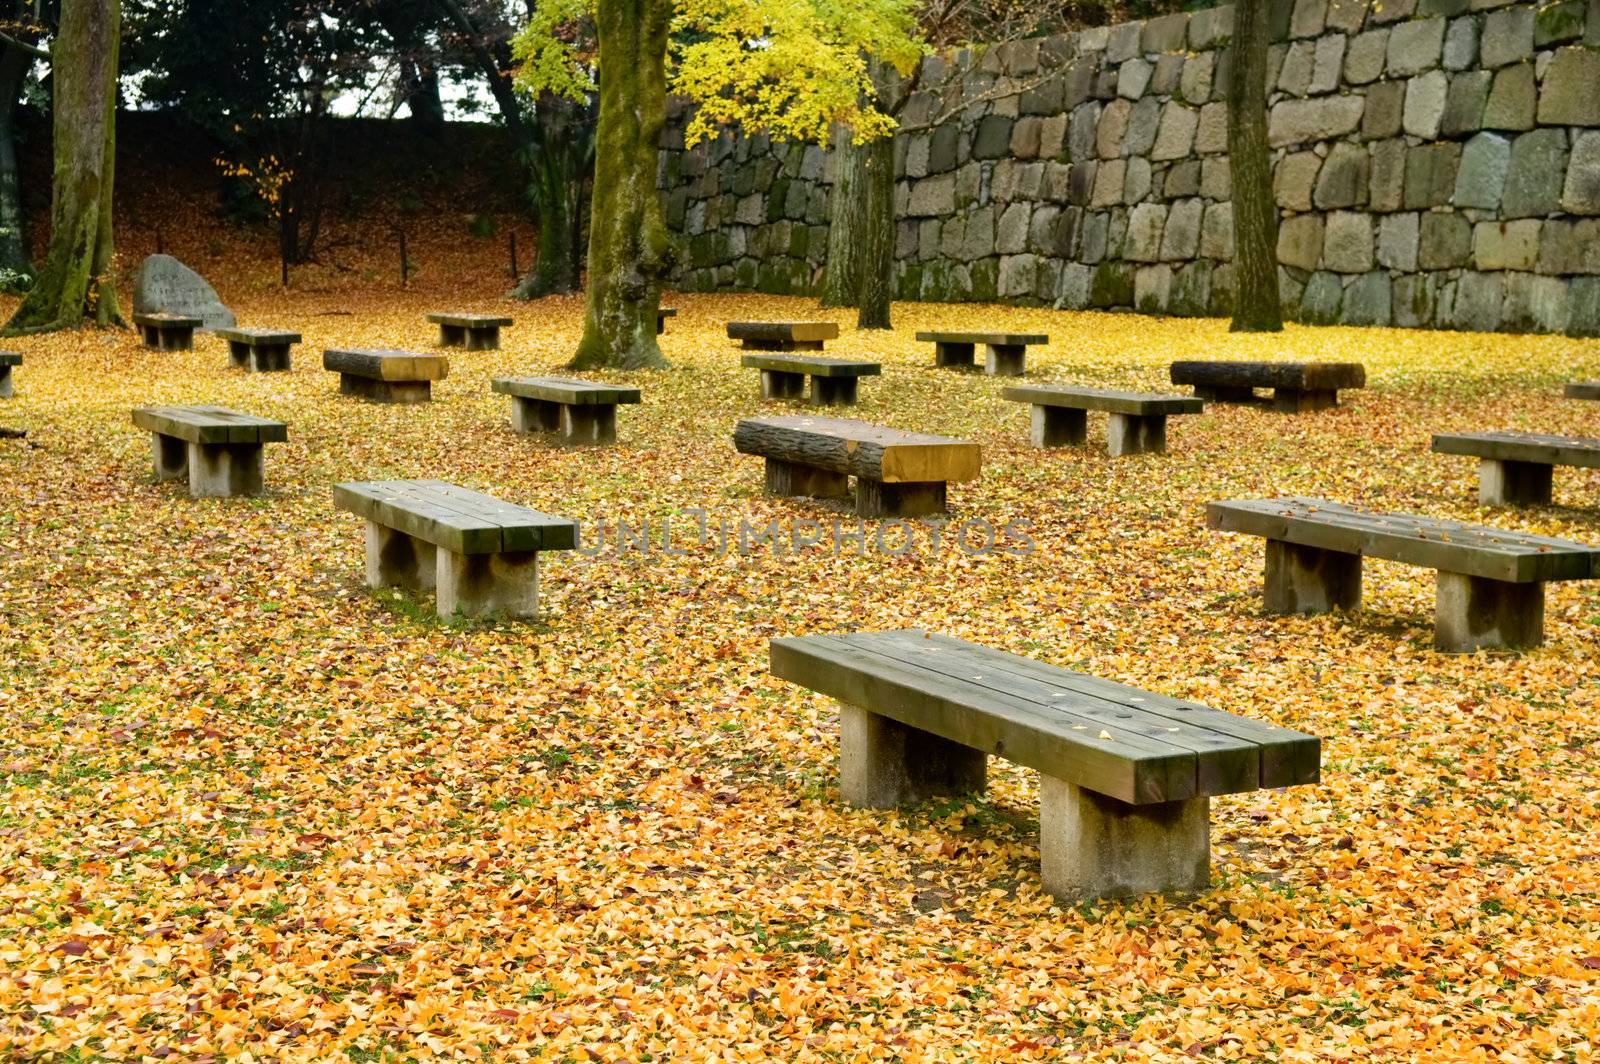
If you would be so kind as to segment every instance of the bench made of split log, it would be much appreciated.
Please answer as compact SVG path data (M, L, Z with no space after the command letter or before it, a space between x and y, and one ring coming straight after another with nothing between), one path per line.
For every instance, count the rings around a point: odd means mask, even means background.
M1405 514L1376 513L1312 498L1291 497L1265 500L1233 500L1208 504L1206 519L1209 528L1266 537L1264 608L1269 613L1321 613L1336 608L1351 610L1361 605L1363 555L1437 570L1434 645L1440 652L1468 652L1480 648L1526 648L1543 642L1544 582L1600 577L1600 549L1565 540Z
M1173 384L1194 386L1196 397L1218 401L1248 403L1257 401L1255 388L1273 389L1273 409L1285 412L1309 412L1338 406L1338 390L1363 388L1365 384L1364 365L1357 363L1315 362L1298 363L1251 361L1178 361L1171 364L1170 375Z
M190 350L193 346L193 332L203 325L203 319L161 312L149 314L134 314L133 319L145 347L158 350Z
M642 395L638 388L556 377L501 377L492 379L491 391L512 397L512 427L520 433L559 433L562 441L569 444L607 444L616 442L615 417L617 403L638 404Z
M854 405L857 399L857 386L860 376L881 375L881 365L875 362L797 355L769 354L742 355L741 366L760 370L761 394L764 399L797 399L805 396L806 378L810 377L810 400L813 405Z
M1434 434L1431 449L1437 453L1479 457L1479 500L1484 505L1545 505L1551 502L1553 465L1591 468L1600 467L1600 439L1508 432Z
M661 335L665 330L667 318L677 316L678 311L674 308L658 308L657 315L657 335Z
M462 347L469 351L499 349L499 329L513 325L511 317L472 313L446 313L436 312L426 314L426 321L439 325L439 345L447 347Z
M337 484L332 491L335 505L365 519L366 581L369 587L399 586L412 591L435 590L438 616L503 614L533 618L538 612L538 553L543 551L572 549L577 543L578 525L574 521L508 503L485 494L435 479Z
M1027 346L1048 344L1048 336L1044 334L1021 334L966 332L917 332L916 339L920 342L931 342L935 344L935 367L973 368L975 363L975 347L981 344L986 346L985 372L992 375L1019 376L1025 373L1025 354Z
M256 328L224 328L215 330L215 335L228 342L232 366L256 372L286 372L291 369L290 354L292 346L301 342L301 335L295 332Z
M766 458L765 487L767 493L790 497L849 498L849 476L857 477L855 496L857 513L864 517L911 517L945 512L948 482L976 479L981 465L980 445L951 437L914 433L854 420L796 416L741 419L733 433L736 451Z
M838 338L839 326L832 322L728 322L727 327L728 338L741 341L744 349L779 351L822 350L826 341Z
M324 369L340 373L340 393L379 402L400 403L431 402L431 382L446 378L448 371L448 360L443 356L392 350L368 349L327 349L324 353Z
M1600 381L1570 382L1565 386L1564 393L1565 398L1592 400L1600 400Z
M1198 891L1209 883L1209 796L1319 782L1319 738L937 634L906 630L771 639L770 668L773 675L835 698L841 711L840 790L848 805L888 809L939 797L984 791L990 753L1040 772L1040 862L1044 890L1063 902L1173 890Z
M1087 437L1087 411L1104 411L1108 413L1108 450L1112 457L1138 453L1165 453L1166 418L1171 415L1202 412L1203 401L1191 397L1056 385L1024 385L1004 389L1002 395L1006 400L1031 404L1031 440L1035 446L1045 448L1085 444Z
M20 366L23 361L23 357L20 353L11 351L0 351L0 398L12 398L14 393L12 373L13 367Z
M151 433L155 478L161 481L187 476L192 497L225 497L261 494L264 490L264 444L287 441L287 424L215 406L159 406L133 409L131 418L136 426Z

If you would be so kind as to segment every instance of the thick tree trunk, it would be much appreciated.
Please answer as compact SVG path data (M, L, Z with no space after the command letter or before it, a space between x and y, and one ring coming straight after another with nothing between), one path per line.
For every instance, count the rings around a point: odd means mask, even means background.
M1278 218L1272 187L1266 113L1266 72L1270 32L1267 0L1237 0L1234 10L1231 67L1228 91L1228 140L1232 187L1232 205L1235 242L1233 331L1282 331L1282 318L1276 254Z
M54 160L51 238L45 261L35 284L4 330L9 333L31 333L76 327L88 318L101 325L122 324L112 272L112 193L114 182L115 112L120 33L120 0L64 0L52 53Z
M666 366L656 340L660 285L674 264L675 251L662 212L656 186L658 155L666 112L666 57L673 0L599 0L596 17L601 71L596 149L596 171L591 210L585 330L571 368L610 367L629 368Z
M834 130L832 152L835 162L835 177L829 198L830 223L826 261L820 304L825 307L844 307L857 306L860 278L859 256L863 213L860 193L861 171L866 154L865 147L854 143L848 130L839 127Z
M0 270L24 274L32 274L26 245L17 160L15 120L24 78L34 59L21 49L0 44Z
M553 294L574 292L577 288L578 274L572 255L572 223L571 198L564 169L557 175L543 173L547 169L556 169L552 160L541 159L534 164L540 186L534 202L536 224L538 228L535 263L519 282L512 294L514 298L531 299ZM551 183L546 177L562 177L559 183Z
M864 157L860 173L861 186L858 197L862 210L858 292L858 329L890 329L895 267L894 158L894 137L887 135L865 144L861 150Z
M409 110L411 127L424 137L436 141L442 139L446 126L445 113L441 95L438 71L431 62L406 61L402 63L401 78L405 100Z

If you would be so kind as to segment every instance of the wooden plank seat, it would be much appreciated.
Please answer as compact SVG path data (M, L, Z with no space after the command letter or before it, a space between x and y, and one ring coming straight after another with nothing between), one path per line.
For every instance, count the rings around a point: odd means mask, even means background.
M512 397L512 427L519 433L558 433L565 444L607 444L616 442L616 406L621 403L636 404L641 402L641 391L637 388L559 377L501 377L491 380L492 391Z
M1254 389L1267 387L1273 390L1272 408L1285 412L1309 412L1338 406L1338 390L1363 388L1365 384L1365 367L1360 363L1235 361L1176 361L1170 365L1170 378L1175 385L1194 386L1196 397L1218 401L1246 403L1259 402Z
M1546 505L1551 502L1553 466L1558 465L1587 468L1600 467L1600 439L1504 431L1500 432L1434 434L1431 448L1436 453L1479 457L1479 500L1484 505Z
M1564 389L1564 397L1573 399L1600 400L1600 381L1588 381L1584 382L1572 382L1567 384Z
M1047 344L1049 337L1044 334L924 331L916 334L918 342L931 342L935 344L935 367L973 368L975 364L975 348L980 344L986 346L985 372L991 375L1019 376L1025 373L1025 354L1027 346Z
M741 366L760 370L761 396L771 399L798 399L806 395L806 378L810 377L810 401L812 405L855 405L857 398L857 387L860 376L881 375L881 365L875 362L800 355L770 354L749 354L741 357Z
M499 349L500 343L500 328L513 325L513 318L498 315L475 313L435 312L426 314L426 320L439 326L439 345L446 347L459 347L470 351Z
M342 394L355 396L378 402L397 403L418 403L431 401L431 382L446 378L448 371L448 361L444 356L384 349L327 349L324 353L324 369L340 373L340 390Z
M888 808L985 790L990 753L1040 772L1040 861L1044 889L1063 903L1160 891L1202 891L1209 883L1209 797L1319 782L1319 738L937 634L906 630L771 639L771 674L836 699L840 710L839 786L845 803L863 808Z
M838 338L839 328L836 323L821 321L804 322L796 321L772 321L768 322L728 322L727 334L730 339L740 340L744 349L774 351L823 350L826 341Z
M22 354L17 352L0 350L0 398L12 398L14 393L13 380L13 368L22 364L23 360Z
M573 549L577 541L577 522L512 504L482 493L437 480L398 480L339 484L332 489L335 505L365 519L366 581L369 587L399 586L412 591L434 590L439 617L501 615L535 617L538 612L538 553L545 551Z
M287 424L216 406L158 406L133 409L131 418L136 426L151 433L155 477L159 481L188 477L190 495L197 497L226 497L261 494L264 490L264 444L287 441Z
M297 332L257 328L220 328L214 333L229 344L231 364L238 368L256 372L286 372L291 370L291 348L303 339Z
M657 335L663 334L666 327L666 319L677 316L678 312L676 308L658 308L657 315Z
M1359 607L1362 593L1361 561L1368 556L1437 570L1434 646L1448 653L1533 647L1543 642L1544 582L1600 577L1600 549L1565 540L1406 514L1377 513L1313 498L1288 497L1262 500L1234 500L1210 503L1205 517L1210 528L1266 537L1265 612L1311 614Z
M1108 449L1111 457L1140 453L1165 453L1166 419L1170 415L1202 412L1203 401L1186 396L1111 390L1054 384L1017 386L1004 389L1001 395L1007 400L1031 404L1031 443L1040 448L1085 444L1087 437L1087 412L1103 411L1108 413Z
M134 314L133 319L145 347L157 350L190 350L193 346L193 332L204 324L201 318L163 312L146 314Z
M737 424L733 438L737 452L766 458L765 489L770 494L793 497L849 498L849 477L856 477L856 510L862 517L912 517L946 512L947 484L977 478L982 460L978 444L948 437L909 432L854 420L799 416L744 418Z

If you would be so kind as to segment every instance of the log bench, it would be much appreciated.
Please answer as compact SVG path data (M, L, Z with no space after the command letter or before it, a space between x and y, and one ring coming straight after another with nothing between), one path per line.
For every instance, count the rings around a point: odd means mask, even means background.
M675 308L658 308L657 315L657 335L663 334L665 330L667 318L677 316L678 312Z
M431 401L431 382L447 377L449 361L443 356L392 350L364 349L327 349L324 353L324 369L340 373L340 393L379 402L396 403L418 403Z
M1564 389L1565 398L1592 400L1600 400L1600 381L1588 381L1586 382L1572 382L1567 384Z
M224 328L215 330L215 335L229 343L230 361L234 367L256 372L286 372L291 370L290 348L303 340L300 333L259 328Z
M500 377L491 380L492 391L512 397L512 427L519 433L559 433L562 442L568 444L610 444L616 441L615 424L616 406L621 403L638 404L642 395L638 388L556 377Z
M1170 365L1170 378L1175 385L1194 386L1196 397L1225 402L1252 403L1260 401L1254 393L1257 388L1273 389L1272 407L1282 412L1310 412L1338 406L1338 390L1364 388L1366 371L1360 363L1232 361L1176 361Z
M513 319L503 316L474 313L453 313L435 312L426 314L426 320L439 326L439 345L446 347L460 347L470 351L499 349L499 329L513 325Z
M1019 376L1025 373L1025 354L1027 346L1048 344L1048 336L1044 334L1025 334L962 332L917 332L916 339L920 342L931 342L935 344L935 367L975 368L975 347L980 344L986 346L985 372L992 375Z
M765 489L770 494L792 497L849 498L849 477L856 477L855 501L858 514L864 517L912 517L946 512L948 482L976 479L981 461L979 445L954 438L908 432L853 420L795 416L741 419L733 434L737 452L766 458Z
M1265 612L1310 614L1360 607L1362 588L1362 557L1369 556L1437 570L1434 646L1444 653L1464 653L1479 649L1517 649L1538 646L1543 642L1544 582L1600 577L1600 549L1565 540L1412 515L1376 513L1312 498L1290 497L1264 500L1235 500L1210 503L1205 517L1209 528L1266 537Z
M741 364L744 368L757 368L760 372L761 396L770 399L797 399L805 396L806 378L810 377L810 401L812 405L855 405L857 398L857 385L860 377L881 374L881 365L875 362L797 355L769 354L742 355Z
M202 318L160 312L148 314L134 314L133 319L145 347L157 350L191 350L193 346L193 332L204 324Z
M215 406L160 406L133 409L131 418L136 426L151 433L155 477L159 481L188 477L190 495L197 497L226 497L261 494L264 490L264 444L287 441L287 424Z
M838 338L839 326L832 322L728 322L727 334L730 339L740 340L744 349L770 351L823 350L825 341Z
M1434 434L1431 448L1436 453L1479 457L1479 498L1482 505L1549 505L1552 497L1552 473L1555 465L1589 468L1600 467L1600 439L1505 431L1501 432Z
M985 790L990 753L1040 773L1040 863L1043 889L1063 903L1164 891L1200 891L1209 883L1209 796L1319 782L1319 738L941 635L905 630L771 639L771 674L836 699L840 709L840 795L850 806L884 809Z
M538 554L543 551L572 549L577 543L578 525L573 521L505 502L485 494L435 479L337 484L332 491L335 505L365 519L366 581L369 587L399 586L412 591L434 590L438 615L446 619L460 613L474 618L498 613L518 617L536 617L538 612Z
M12 351L0 351L0 398L12 398L14 393L13 382L13 368L22 364L24 358L20 353Z
M1003 399L1031 404L1031 441L1036 447L1047 448L1085 444L1087 437L1087 411L1108 412L1108 451L1112 457L1140 453L1165 453L1166 418L1171 415L1202 412L1204 402L1192 397L1057 385L1027 385L1005 388L1002 393Z

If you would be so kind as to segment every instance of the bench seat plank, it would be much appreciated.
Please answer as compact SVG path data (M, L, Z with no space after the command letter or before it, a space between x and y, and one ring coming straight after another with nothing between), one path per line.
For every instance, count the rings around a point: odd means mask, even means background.
M142 327L150 327L162 329L199 329L203 324L202 318L163 312L133 314L135 324Z
M1571 382L1566 385L1563 393L1566 398L1590 400L1600 400L1600 381L1585 381L1581 382Z
M387 349L327 349L324 353L324 369L345 374L392 382L427 381L444 380L448 372L448 359L444 356Z
M1508 431L1494 432L1435 434L1432 439L1432 450L1437 453L1480 457L1492 460L1592 468L1600 467L1600 439Z
M1174 384L1186 385L1285 389L1299 391L1320 391L1362 388L1366 384L1365 367L1359 363L1335 362L1269 362L1263 361L1190 360L1172 362L1169 375Z
M336 506L459 554L571 549L576 545L576 522L516 505L459 486L435 480L341 483L332 489Z
M927 342L953 344L980 344L1005 347L1040 345L1047 344L1049 340L1048 334L1013 333L921 331L915 334L915 339L920 342Z
M1196 397L1169 394L1113 390L1053 384L1010 386L1002 391L1002 397L1007 400L1037 405L1097 411L1138 416L1171 415L1203 412L1204 402Z
M23 357L21 353L10 351L0 351L0 367L12 367L21 365L23 361Z
M762 456L887 483L964 482L979 476L981 457L979 444L954 438L899 430L855 420L798 416L746 418L738 421L734 437L736 449L741 453Z
M133 409L132 416L135 425L147 431L199 444L287 442L287 428L284 422L259 417L216 406L159 406Z
M302 335L297 332L255 327L231 327L215 329L214 335L231 343L241 344L252 347L259 346L277 346L302 343Z
M508 327L514 324L512 317L483 313L445 312L430 312L425 315L426 321L433 324L441 324L465 328L491 328Z
M835 322L813 321L745 321L727 323L727 336L731 339L750 342L767 343L817 343L838 338L840 328Z
M491 382L491 390L496 393L569 405L593 405L636 404L641 402L641 392L639 388L563 377L496 377Z
M741 356L741 367L783 373L800 374L823 377L857 377L881 374L881 364L869 361L776 353L772 354L748 354Z

